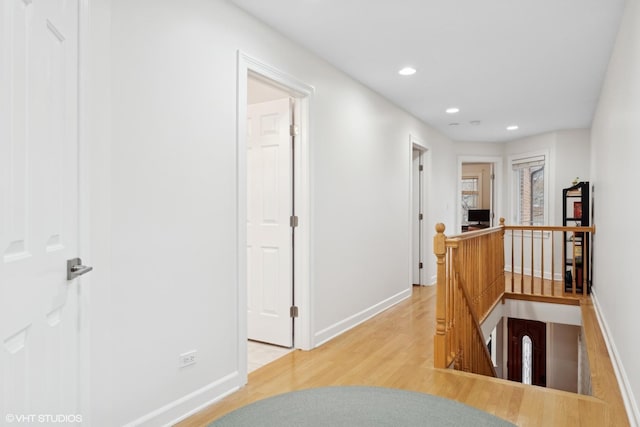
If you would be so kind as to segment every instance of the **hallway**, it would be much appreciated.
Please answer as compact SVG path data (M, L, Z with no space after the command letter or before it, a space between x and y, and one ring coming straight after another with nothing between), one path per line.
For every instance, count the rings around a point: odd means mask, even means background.
M295 351L250 374L249 384L237 392L182 422L179 426L202 426L234 409L256 400L293 390L332 385L361 385L391 387L428 393L456 400L483 410L521 426L563 426L578 425L583 426L626 425L626 415L621 407L621 399L615 403L617 410L612 410L609 404L597 398L537 387L527 386L506 381L449 370L437 370L433 368L433 337L435 330L435 287L414 287L412 297L313 351ZM619 398L619 392L608 390L603 392L609 400ZM601 359L596 363L611 366L607 358ZM593 322L585 322L587 328L594 328Z

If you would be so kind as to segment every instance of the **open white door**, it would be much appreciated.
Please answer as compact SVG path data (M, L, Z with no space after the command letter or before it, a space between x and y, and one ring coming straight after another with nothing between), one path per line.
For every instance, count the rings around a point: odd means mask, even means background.
M79 388L81 383L80 316L78 279L67 280L67 261L78 256L79 229L78 140L78 1L62 0L4 1L0 4L0 173L0 411L4 421L27 424L81 423L82 419ZM24 415L36 415L40 418L27 419Z
M289 131L291 113L289 98L248 106L247 199L247 235L248 339L289 347L293 345L293 321L290 314L292 303L292 230L290 222L292 211L292 162L291 139Z

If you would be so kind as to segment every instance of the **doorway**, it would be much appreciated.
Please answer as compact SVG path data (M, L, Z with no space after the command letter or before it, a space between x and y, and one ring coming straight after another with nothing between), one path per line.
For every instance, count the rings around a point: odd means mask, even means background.
M295 183L293 175L293 151L295 135L291 135L290 127L293 123L293 100L288 93L265 80L249 75L247 97L247 292L248 339L287 348L293 346L293 320L290 309L294 304L293 295L293 234L295 229L291 219L294 215L293 190Z
M458 201L457 230L463 232L480 228L492 227L498 225L498 219L502 214L502 158L496 157L464 156L458 158L458 186L457 197ZM469 210L473 210L471 220L469 216Z
M424 210L424 151L416 147L412 147L412 211L411 215L412 239L412 263L411 267L412 273L412 282L414 286L425 285L424 262L424 222L425 217Z
M546 372L546 323L538 321L510 318L509 317L507 326L509 339L507 364L508 368L508 379L526 384L536 385L546 387L546 381L547 377Z
M246 382L248 367L248 338L273 343L284 347L312 349L310 295L309 248L310 227L309 214L309 105L314 89L290 76L239 51L238 56L238 126L237 138L238 172L237 254L238 258L238 370ZM251 308L264 321L257 322L259 334L264 325L273 323L278 339L253 334L257 331L249 320ZM286 136L286 142L251 142L252 133L262 134L267 140L278 135ZM248 269L256 254L262 259L259 269ZM256 247L255 231L265 239L279 235L275 241L262 240ZM260 189L258 199L254 198L256 185ZM264 292L264 283L272 287L270 292ZM260 155L249 155L250 150L260 151ZM249 104L261 106L255 108Z
M409 171L409 204L408 208L409 216L409 255L408 260L409 264L408 281L410 285L426 286L434 283L436 276L429 276L429 253L427 246L431 237L427 229L428 217L427 213L429 205L428 198L429 193L428 189L429 183L428 173L431 165L430 148L413 135L409 135L408 165Z

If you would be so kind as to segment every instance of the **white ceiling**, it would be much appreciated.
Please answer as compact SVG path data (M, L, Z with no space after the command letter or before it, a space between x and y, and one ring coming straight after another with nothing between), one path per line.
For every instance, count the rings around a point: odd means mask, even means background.
M235 4L442 132L452 139L462 141L505 141L554 130L590 127L624 5L623 0L232 0ZM408 64L419 71L412 77L398 76L397 71ZM445 108L460 107L460 112L454 115L446 114ZM506 131L506 125L518 124L518 131ZM470 121L480 121L480 125L471 125Z

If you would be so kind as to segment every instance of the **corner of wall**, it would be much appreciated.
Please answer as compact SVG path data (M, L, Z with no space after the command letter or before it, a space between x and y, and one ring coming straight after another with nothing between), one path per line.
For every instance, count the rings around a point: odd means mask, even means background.
M171 426L183 420L236 391L242 386L239 372L234 372L226 376L161 407L137 419L126 424L125 427L144 426Z
M596 315L601 328L603 332L603 336L609 353L612 360L612 363L622 396L629 420L632 426L640 426L640 412L632 388L616 347L606 320L601 310L595 290L593 290L591 295L594 305Z
M411 296L412 290L413 289L409 288L398 293L385 300L378 303L364 310L338 322L316 333L314 339L317 347L344 333L371 318L395 305Z

